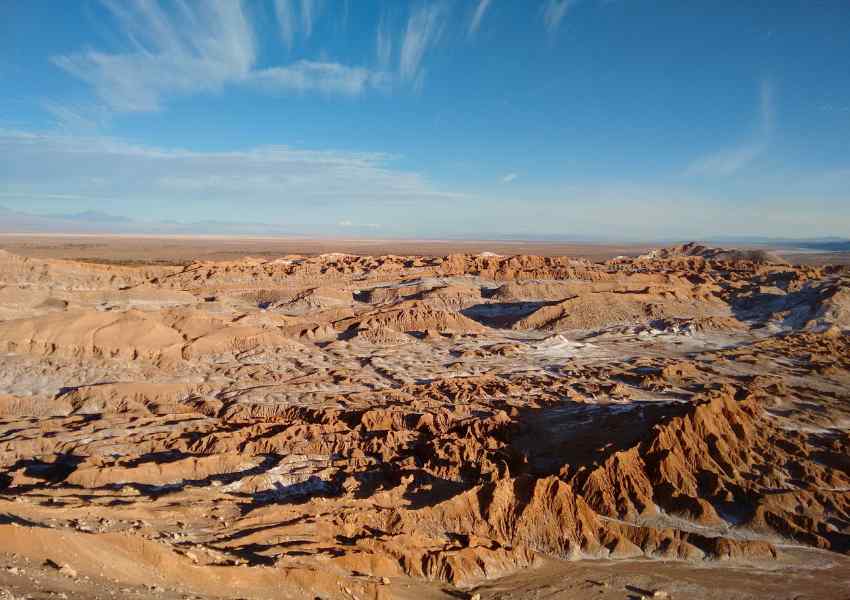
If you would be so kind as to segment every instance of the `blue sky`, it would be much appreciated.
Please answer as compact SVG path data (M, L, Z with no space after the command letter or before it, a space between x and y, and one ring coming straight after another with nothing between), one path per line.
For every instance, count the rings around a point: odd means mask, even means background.
M804 236L846 235L850 227L850 2L836 1L464 0L426 1L316 0L100 1L0 0L0 206L37 214L59 214L95 210L142 220L217 221L276 224L307 234L392 236L499 236L626 239L707 237L717 235Z

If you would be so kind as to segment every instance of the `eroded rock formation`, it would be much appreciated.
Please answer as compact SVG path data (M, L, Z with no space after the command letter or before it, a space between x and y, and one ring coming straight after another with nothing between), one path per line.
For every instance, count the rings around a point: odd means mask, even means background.
M185 267L122 267L0 256L0 516L37 533L31 539L90 539L92 546L200 570L218 565L264 598L265 575L251 568L269 569L294 596L389 597L384 578L468 587L552 560L658 558L682 561L775 561L787 543L850 554L850 286L844 269L789 266L771 257L688 245L606 263L529 256L367 257L343 255L194 263ZM36 556L40 551L0 523L0 542Z

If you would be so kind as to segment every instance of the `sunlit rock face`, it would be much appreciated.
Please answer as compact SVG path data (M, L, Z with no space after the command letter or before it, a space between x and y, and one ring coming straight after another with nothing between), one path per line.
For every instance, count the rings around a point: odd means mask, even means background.
M564 560L605 559L584 573L590 581L606 581L613 562L656 573L704 573L722 560L757 574L789 565L804 569L819 561L836 566L850 550L850 276L843 268L790 266L768 254L687 245L604 262L540 256L452 255L446 257L319 255L161 266L119 266L26 258L0 251L0 548L48 565L42 577L86 576L93 586L160 586L160 592L216 596L228 588L248 597L387 598L466 593L470 588L515 590L520 598L561 579L546 576ZM607 597L603 583L568 589L573 597Z

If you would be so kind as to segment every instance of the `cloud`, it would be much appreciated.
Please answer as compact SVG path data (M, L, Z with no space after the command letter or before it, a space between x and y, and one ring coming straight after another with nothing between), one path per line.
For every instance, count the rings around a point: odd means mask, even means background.
M337 222L336 226L340 228L353 229L365 229L374 230L379 229L383 226L377 223L357 223L350 219L344 219Z
M97 105L92 105L64 103L48 100L43 100L40 104L42 108L51 115L59 128L68 132L93 132L109 121L109 113L104 107Z
M326 63L301 60L287 67L276 67L253 72L249 79L258 84L268 86L274 89L290 90L303 92L310 91L317 91L355 96L360 94L370 87L376 88L385 86L388 82L388 75L358 67L349 67L335 63Z
M402 81L411 82L416 86L420 85L424 74L421 68L421 63L427 51L439 41L445 25L446 13L443 3L427 4L412 13L409 17L401 44L399 70Z
M365 231L382 222L388 235L469 235L510 234L529 237L545 235L568 237L648 238L669 235L700 238L718 234L815 236L842 232L850 226L849 173L847 167L820 175L817 180L778 174L754 179L751 191L743 195L714 186L708 191L696 191L682 182L654 185L609 180L537 189L536 197L524 197L520 203L507 185L503 193L479 197L442 190L420 174L394 167L395 157L381 153L318 151L272 146L233 151L201 152L188 149L153 147L111 137L0 130L0 203L14 210L67 215L92 210L147 220L246 222L288 227L289 233L318 234L351 224L349 232ZM0 226L9 229L9 217L1 215Z
M425 79L425 59L442 38L453 8L445 1L426 3L410 10L399 32L392 31L384 12L376 30L376 58L374 67L342 64L322 54L320 58L302 58L295 62L258 66L258 30L241 0L209 0L203 3L169 2L162 0L100 0L107 10L114 46L108 49L96 48L52 56L52 62L70 75L88 84L97 97L99 106L112 113L151 112L161 110L170 98L220 91L227 86L257 86L268 91L317 92L355 96L376 88L385 89L408 87L420 89ZM325 7L324 0L274 0L274 13L281 39L291 51L298 42L309 39ZM61 125L77 130L96 128L100 119L91 119L68 103L54 98L43 106ZM477 32L493 0L477 0L466 34L472 36Z
M194 10L185 5L173 16L166 14L158 3L138 0L129 3L113 1L104 3L120 25L129 47L126 52L106 53L93 50L54 57L53 62L69 73L90 84L107 105L117 110L130 112L157 110L164 93L181 93L217 89L227 82L246 77L255 61L255 41L252 28L239 3L225 0L216 0L204 4L202 9Z
M295 31L295 25L294 4L293 0L275 0L275 10L282 38L291 51L294 43Z
M769 148L775 121L774 94L772 83L768 80L764 80L760 83L758 113L758 126L757 130L750 140L743 142L736 146L718 151L696 159L686 169L685 175L714 176L727 176L732 175L748 166L765 153Z
M321 8L321 2L318 0L301 0L301 8L302 26L305 37L309 38L312 34L313 25Z
M564 18L570 6L574 4L574 0L546 0L542 8L542 14L545 28L551 33L557 29Z
M391 61L393 45L392 35L387 27L385 17L382 17L377 29L376 38L376 56L379 67L384 70L388 69Z
M121 51L107 52L92 50L53 57L53 62L62 69L92 86L105 105L117 112L141 112L159 110L165 97L217 90L228 84L277 83L282 90L338 92L345 94L359 93L383 77L362 67L351 67L328 61L306 61L260 70L255 68L257 43L253 26L240 3L234 0L212 0L196 5L177 3L174 13L167 13L157 1L131 0L124 2L105 0L105 4L119 26L126 46ZM291 46L295 30L295 19L291 2L277 0L275 7L284 40ZM302 0L300 4L302 32L308 37L320 7L319 2Z
M474 12L468 28L468 36L473 36L477 33L484 16L488 9L491 3L491 0L479 0L478 4Z
M501 182L504 183L510 183L514 181L518 178L518 174L516 173L510 173L501 178Z
M288 47L291 51L297 33L296 24L299 19L295 16L298 11L300 15L300 31L305 39L311 37L314 25L321 11L322 5L321 0L275 0L275 11L280 29L281 36Z
M419 174L391 167L394 157L381 153L301 150L282 146L270 146L230 152L201 152L177 148L162 148L131 143L125 140L100 136L78 136L50 133L0 130L0 154L7 158L0 162L0 184L7 206L60 211L94 209L156 218L197 219L198 213L219 219L250 220L299 218L336 224L340 213L355 215L363 222L381 221L388 207L426 206L449 198L456 202L459 195L437 190Z
M686 172L689 175L727 176L734 174L750 164L765 151L767 145L760 143L752 143L714 153L698 158L690 164Z

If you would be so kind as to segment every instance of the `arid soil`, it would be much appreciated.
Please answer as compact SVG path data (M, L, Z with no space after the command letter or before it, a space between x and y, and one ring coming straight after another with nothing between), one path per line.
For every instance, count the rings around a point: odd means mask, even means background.
M478 254L362 256L339 253L127 266L0 254L0 598L319 598L850 598L850 268L839 266L793 266L768 253L721 250L692 244L595 262L564 256Z
M12 234L0 232L0 247L16 254L37 258L60 258L107 264L128 265L157 264L186 265L199 260L235 260L247 257L279 258L291 255L313 255L338 252L359 255L403 255L442 256L459 253L475 254L487 251L510 255L568 256L602 261L621 255L638 256L652 248L644 244L569 243L538 241L445 240L335 238L222 236L154 236L91 234Z
M22 256L37 258L61 258L93 263L129 266L154 264L184 266L196 261L236 260L247 257L272 259L295 255L313 255L338 252L364 256L395 255L443 256L453 254L492 252L507 255L567 256L601 262L620 256L638 257L654 247L636 243L572 243L552 241L492 240L442 240L337 238L220 236L206 236L103 234L33 234L7 233L0 231L0 248ZM778 253L789 263L822 266L827 265L850 264L850 252L837 251L827 252L786 248L765 248Z

